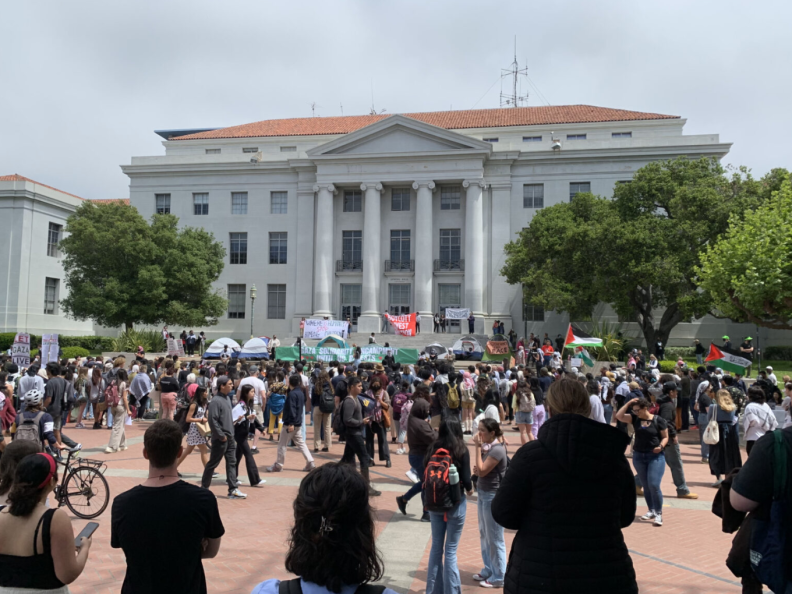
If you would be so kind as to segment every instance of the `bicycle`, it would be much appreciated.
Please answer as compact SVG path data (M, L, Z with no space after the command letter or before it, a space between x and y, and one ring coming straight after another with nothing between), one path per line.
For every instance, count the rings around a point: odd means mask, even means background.
M60 484L55 487L54 495L59 507L65 505L78 517L84 519L92 519L97 517L105 511L110 499L109 487L107 481L102 472L106 465L103 461L96 460L73 458L80 450L76 448L61 450L69 453L65 462L59 461L66 469L62 474Z

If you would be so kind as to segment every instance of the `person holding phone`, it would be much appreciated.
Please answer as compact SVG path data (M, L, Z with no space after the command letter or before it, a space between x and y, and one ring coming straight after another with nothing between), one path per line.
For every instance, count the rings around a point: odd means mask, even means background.
M65 511L45 507L45 502L58 483L57 465L53 457L45 453L27 455L16 468L13 485L8 496L9 505L0 508L0 588L23 591L27 589L37 591L68 592L67 584L74 582L84 570L92 541L90 537L81 539L75 551L75 538L70 519Z
M304 418L303 412L305 404L305 392L302 386L302 378L298 375L291 375L289 379L290 390L287 394L283 409L282 428L279 439L276 462L271 466L266 468L268 472L280 472L283 468L289 441L293 441L296 448L299 449L306 461L303 471L307 472L315 468L315 464L301 431Z

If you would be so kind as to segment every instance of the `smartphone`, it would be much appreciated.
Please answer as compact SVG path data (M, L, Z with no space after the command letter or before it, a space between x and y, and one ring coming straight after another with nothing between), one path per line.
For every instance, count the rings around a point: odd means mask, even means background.
M89 538L95 531L99 526L99 524L95 522L89 522L77 536L75 539L75 546L79 548L81 546L81 542L82 538Z

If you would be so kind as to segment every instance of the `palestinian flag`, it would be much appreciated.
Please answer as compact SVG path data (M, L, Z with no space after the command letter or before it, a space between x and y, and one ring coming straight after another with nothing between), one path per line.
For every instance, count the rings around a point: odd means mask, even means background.
M584 364L590 367L594 368L594 362L591 356L587 350L583 347L575 347L575 356L581 358Z
M594 337L584 332L572 324L570 323L566 337L564 348L585 347L602 347L602 340Z
M724 370L744 375L747 367L751 365L751 361L738 354L738 353L722 346L721 347L711 344L705 362L709 363Z

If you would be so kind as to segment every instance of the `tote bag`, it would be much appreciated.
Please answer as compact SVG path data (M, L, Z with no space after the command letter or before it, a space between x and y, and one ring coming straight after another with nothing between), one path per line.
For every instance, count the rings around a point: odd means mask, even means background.
M709 413L711 416L703 435L703 440L705 444L711 445L715 445L719 443L719 429L717 421L717 416L718 408L716 404L711 405Z

